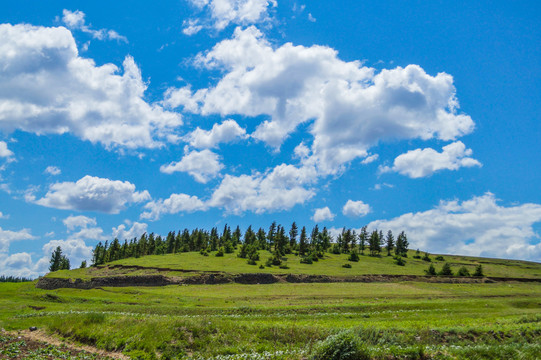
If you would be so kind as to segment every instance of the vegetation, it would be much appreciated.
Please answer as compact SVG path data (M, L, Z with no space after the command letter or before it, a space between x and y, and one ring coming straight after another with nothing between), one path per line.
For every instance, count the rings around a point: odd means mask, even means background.
M22 277L6 276L2 275L1 277L0 275L0 283L9 282L17 283L18 282L29 282L33 280L28 278Z

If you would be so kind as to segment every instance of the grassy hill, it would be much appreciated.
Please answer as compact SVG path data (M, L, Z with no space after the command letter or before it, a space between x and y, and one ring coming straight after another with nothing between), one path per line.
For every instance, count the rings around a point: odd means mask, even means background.
M214 360L261 359L315 359L322 340L333 341L332 335L345 331L359 341L367 359L499 359L508 358L541 359L541 282L500 281L485 283L432 283L415 280L360 283L345 282L327 283L295 283L281 282L263 285L248 285L233 283L214 285L175 285L155 287L101 287L87 290L67 288L48 290L36 288L36 283L0 283L0 328L17 332L35 325L39 331L68 343L89 345L134 359L210 359ZM312 264L301 264L298 256L286 255L288 270L276 266L259 268L271 254L260 250L260 260L255 267L232 253L217 258L214 253L204 256L197 252L128 258L97 267L49 273L45 278L88 279L93 277L162 275L174 277L188 277L211 271L233 274L246 273L298 274L336 276L357 276L371 274L422 275L429 264L419 259L413 259L414 252L410 251L404 267L396 265L392 257L361 256L359 262L349 262L345 254L325 254L324 258ZM442 255L455 271L463 265L472 271L476 265L482 264L486 276L541 279L541 264L529 262ZM438 271L444 262L435 260L436 255L430 255ZM352 264L351 268L342 268L345 263ZM119 266L137 266L141 268L124 268Z
M63 270L49 273L47 277L68 278L79 278L85 280L95 277L127 274L134 276L139 275L160 273L169 276L192 276L202 272L221 272L235 274L247 273L296 274L321 275L345 277L350 276L376 274L401 275L424 275L430 263L422 260L413 258L415 251L409 250L405 266L397 266L393 257L389 256L374 257L362 254L358 262L348 261L348 255L326 253L322 259L312 264L302 264L298 255L290 254L286 255L283 259L288 268L284 269L277 266L260 268L272 254L267 251L259 250L261 261L254 265L249 265L246 259L239 258L236 253L226 254L222 257L216 257L213 251L206 257L197 252L191 252L161 255L151 255L138 258L129 258L107 263L107 266L95 267L67 271ZM439 272L445 262L449 263L455 272L464 265L472 274L477 265L481 264L485 275L491 277L526 278L541 278L541 264L527 261L496 259L463 256L443 255L444 261L436 260L437 254L431 254L431 262ZM118 265L143 267L148 269L124 269L120 267L110 269ZM343 264L349 264L352 268L344 268ZM158 269L168 269L167 273L159 271Z

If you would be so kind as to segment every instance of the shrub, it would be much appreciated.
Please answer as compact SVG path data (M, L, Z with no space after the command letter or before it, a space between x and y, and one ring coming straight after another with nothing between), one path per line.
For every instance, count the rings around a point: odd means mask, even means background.
M313 262L311 256L305 256L307 257L303 257L300 259L300 263L305 264L313 264Z
M352 250L349 255L348 260L354 262L358 262L359 260L359 256L355 250Z
M289 268L286 263L284 263L280 265L279 268L282 269L289 269Z
M358 336L352 330L346 330L330 336L316 344L311 357L312 360L364 360L370 358L368 352L361 342Z
M438 256L436 256L435 260L438 261L445 261L444 257L440 255Z
M215 255L217 257L223 257L224 255L224 247L222 247L224 246L220 247Z
M232 243L229 241L228 240L225 244L224 251L225 249L225 253L232 253L234 252L234 248Z
M256 261L252 260L253 259L248 259L247 263L250 265L257 265Z
M262 263L259 267L259 269L264 269L265 267Z
M443 276L453 276L453 272L449 264L448 263L444 263L444 264L441 271L440 271L438 275Z
M334 243L331 249L331 253L334 254L340 254L341 252L340 247L339 245L335 243L335 245Z
M421 257L419 249L417 249L415 255L412 257L415 259L421 259Z
M395 256L395 264L401 266L405 266L406 263L401 256L397 256L396 258Z
M426 270L425 271L426 275L434 276L437 275L435 268L433 264L430 264L429 268Z
M352 265L348 263L345 264L341 266L344 268L352 268Z
M474 273L473 276L476 277L481 277L485 276L483 272L482 265L479 264L476 268Z
M457 275L460 276L470 276L470 274L467 268L463 266L458 270Z
M422 258L422 260L427 262L431 262L431 258L430 258L428 253L426 251L424 255Z

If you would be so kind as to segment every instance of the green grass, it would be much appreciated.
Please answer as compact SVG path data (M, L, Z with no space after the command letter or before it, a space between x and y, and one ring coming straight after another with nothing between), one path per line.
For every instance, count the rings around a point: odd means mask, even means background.
M159 273L170 276L187 276L192 275L199 271L217 271L231 273L253 273L257 272L279 274L287 273L338 276L348 276L372 274L407 275L423 275L430 264L420 259L413 259L414 251L409 251L405 266L398 266L394 264L394 259L388 256L374 257L366 255L360 257L360 262L349 262L347 253L338 255L326 253L324 259L310 265L300 263L299 257L291 254L286 256L289 269L281 269L276 266L260 269L259 264L263 264L272 255L267 251L260 251L261 260L256 266L247 264L247 259L238 258L235 254L226 254L222 257L215 257L213 252L208 256L203 256L197 252L162 255L155 255L138 258L129 258L109 263L108 265L132 265L194 271L193 273L173 272L164 273L157 270L134 270L99 268L78 269L69 271L58 271L47 275L54 277L87 279L94 277L129 274L130 275L155 274ZM495 277L530 278L541 278L541 264L525 261L493 259L459 256L444 255L445 261L450 263L455 272L462 266L466 267L472 274L478 264L482 264L485 275ZM434 261L435 255L431 255L435 267L439 272L444 262L440 261ZM346 263L351 264L351 268L341 267Z
M62 289L51 291L36 289L32 283L14 284L0 284L0 327L11 330L37 326L62 336L110 350L121 350L137 359L143 354L165 358L199 357L206 358L234 359L243 354L251 354L252 358L260 358L266 353L282 359L298 359L308 356L315 343L343 329L352 329L367 347L373 358L392 358L415 353L419 348L437 358L489 358L516 357L520 352L526 360L540 355L541 315L541 284L533 283L459 284L437 284L417 282L397 282L393 283L365 283L242 285L238 284L94 289L90 290Z

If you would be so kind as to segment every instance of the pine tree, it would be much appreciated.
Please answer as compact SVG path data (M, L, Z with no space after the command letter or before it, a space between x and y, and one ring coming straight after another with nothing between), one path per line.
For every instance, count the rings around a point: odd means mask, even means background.
M474 273L473 276L476 277L483 277L485 276L483 272L482 265L479 264L476 268Z
M60 246L57 246L57 247L54 251L51 256L49 270L51 272L56 271L61 269L63 254Z
M373 256L377 256L380 254L381 250L381 244L380 235L377 230L374 230L371 235L369 241L369 245L370 255Z
M301 228L301 233L299 241L299 252L300 256L305 256L308 250L306 228L303 226L302 230Z
M277 224L274 220L271 225L267 234L268 246L269 251L275 244L275 240Z
M70 270L70 262L69 260L66 256L62 256L60 264L60 266L59 270Z
M87 267L87 261L85 260L83 260L80 266L81 269L83 269Z
M434 276L437 275L436 272L435 268L433 264L430 264L429 268L426 270L425 271L426 274L430 276Z
M297 242L298 230L297 226L295 222L292 223L289 233L290 245L290 246L292 250L296 248Z
M232 236L232 240L234 247L241 243L242 234L239 226L237 224L237 226Z
M391 256L391 252L393 249L395 244L394 243L394 239L393 234L391 230L389 230L387 234L386 244L387 252L387 256Z
M329 233L327 228L325 226L320 234L320 242L324 251L326 251L330 248L331 244L331 236Z
M368 241L368 239L367 226L363 226L359 235L359 240L360 244L361 255L365 255L364 254L365 247Z
M449 264L450 263L444 263L444 264L441 271L440 271L438 275L445 276L453 276L453 272Z

